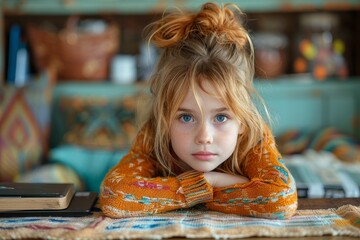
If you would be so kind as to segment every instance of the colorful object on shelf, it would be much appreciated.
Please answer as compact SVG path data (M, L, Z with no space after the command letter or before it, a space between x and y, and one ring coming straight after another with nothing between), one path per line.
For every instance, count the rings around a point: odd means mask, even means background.
M314 75L316 79L320 80L324 80L327 76L327 70L325 66L320 64L319 64L315 66L314 65L313 74Z
M333 48L335 53L340 55L344 54L345 50L345 45L343 41L339 39L335 39L334 43L333 44Z
M313 44L307 39L305 39L300 42L300 52L304 55L307 60L312 60L316 57L317 51L317 50Z
M16 85L14 86L20 87L24 86L29 79L29 54L27 45L27 41L24 38L23 30L19 24L14 24L10 26L9 32L8 51L7 75L7 83L11 85Z
M348 75L348 69L345 58L346 44L344 39L344 34L340 33L338 16L326 13L312 13L310 14L304 14L300 18L300 29L297 44L297 55L294 60L293 65L294 71L297 73L304 73L308 72L312 74L316 80L324 80L330 77L338 77L342 79L346 79Z
M299 57L295 59L294 66L295 72L300 73L304 73L308 67L308 63L307 62L304 58L300 57Z

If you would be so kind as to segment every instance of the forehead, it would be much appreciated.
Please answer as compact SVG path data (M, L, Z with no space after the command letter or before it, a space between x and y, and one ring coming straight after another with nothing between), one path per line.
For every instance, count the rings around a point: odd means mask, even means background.
M184 107L188 108L192 107L201 106L201 108L212 107L224 107L225 105L223 101L221 101L221 99L216 89L209 81L203 80L202 82L201 80L201 85L195 85L194 89L190 88L188 89L187 93L180 106L180 107Z

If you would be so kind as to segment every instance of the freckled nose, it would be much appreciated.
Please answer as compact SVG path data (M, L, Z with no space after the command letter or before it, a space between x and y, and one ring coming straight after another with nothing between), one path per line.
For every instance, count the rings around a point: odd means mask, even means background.
M210 127L206 124L202 124L197 131L196 140L195 138L196 144L211 144L213 140L213 136L212 136Z

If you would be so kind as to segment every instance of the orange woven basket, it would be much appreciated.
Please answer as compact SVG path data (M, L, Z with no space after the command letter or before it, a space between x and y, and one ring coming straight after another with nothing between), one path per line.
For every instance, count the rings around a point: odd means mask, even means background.
M68 18L65 28L57 32L48 30L34 25L28 25L27 30L31 49L33 53L33 59L38 72L47 68L51 68L55 69L58 80L82 80L97 81L104 80L108 78L110 62L112 58L117 52L119 47L120 31L118 26L114 22L109 22L105 31L100 33L91 33L77 32L76 26L79 20L78 16L72 16Z

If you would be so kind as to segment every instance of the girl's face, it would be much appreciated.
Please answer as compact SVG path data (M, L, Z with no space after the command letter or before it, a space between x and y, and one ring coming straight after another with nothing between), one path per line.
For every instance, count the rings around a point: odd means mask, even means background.
M205 80L202 82L205 93L201 88L197 87L198 103L196 101L193 92L189 90L184 100L177 111L170 128L170 136L172 147L175 153L186 165L186 169L193 169L202 172L207 172L212 171L231 156L236 146L238 136L241 132L241 126L231 110L222 102L211 95L216 96L216 89L207 81ZM202 112L197 104L201 106Z

